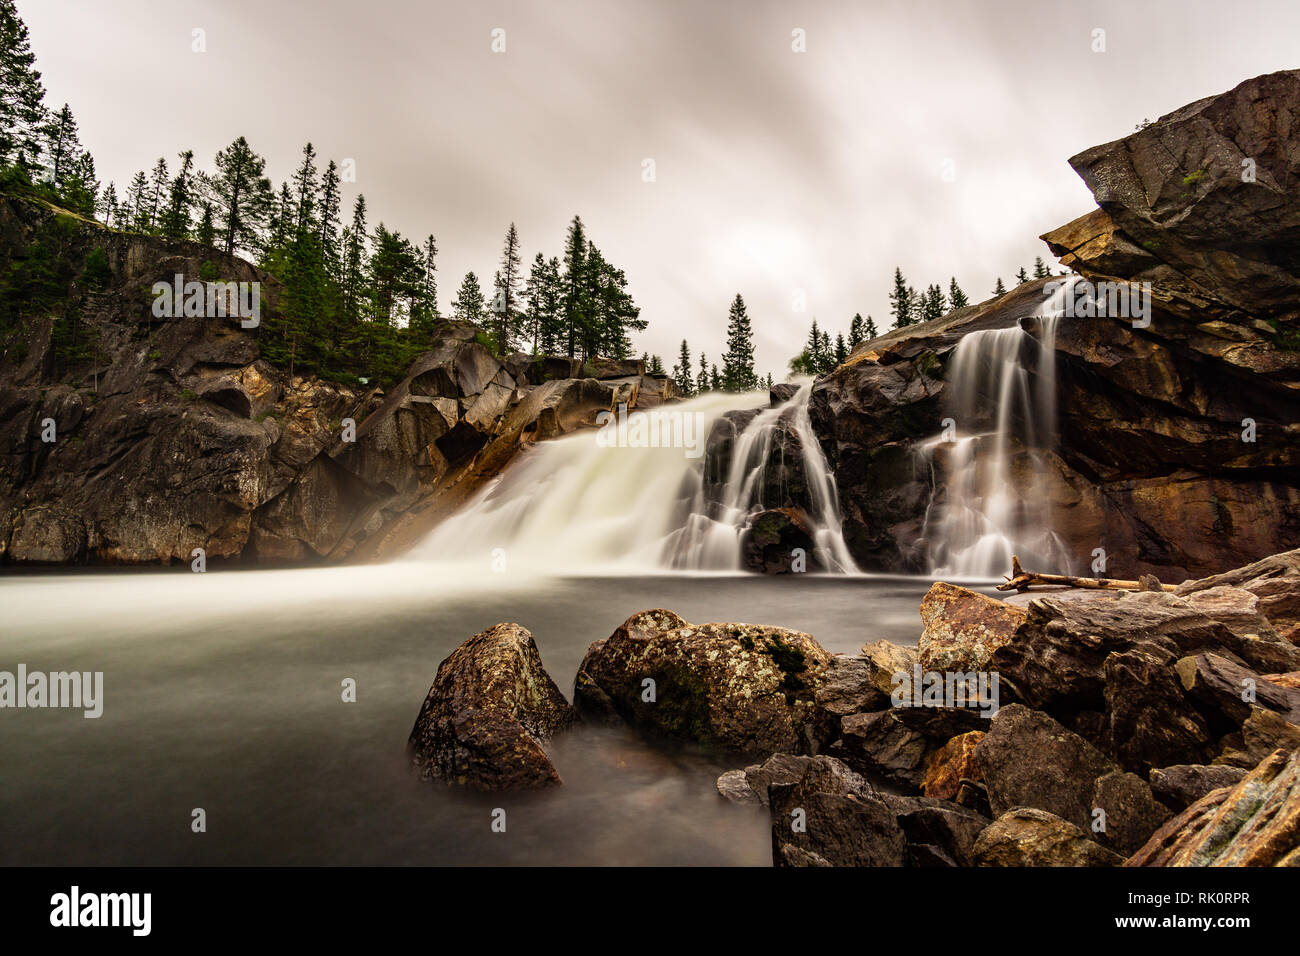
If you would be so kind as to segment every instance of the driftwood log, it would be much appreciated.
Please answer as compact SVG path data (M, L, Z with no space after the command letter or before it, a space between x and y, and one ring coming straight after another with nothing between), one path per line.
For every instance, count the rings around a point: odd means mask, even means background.
M1121 590L1154 590L1175 591L1175 585L1162 584L1153 576L1145 576L1139 580L1128 580L1101 578L1091 578L1068 575L1025 572L1021 566L1017 556L1012 555L1012 572L1010 576L1004 575L1005 583L995 586L998 591L1015 591L1023 592L1034 586L1061 586L1090 589Z

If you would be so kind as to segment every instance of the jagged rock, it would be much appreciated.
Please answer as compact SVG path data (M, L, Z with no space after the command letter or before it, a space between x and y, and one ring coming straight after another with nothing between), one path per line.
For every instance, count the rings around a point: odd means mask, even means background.
M870 683L885 696L886 702L900 684L895 675L905 675L910 679L919 660L918 649L901 645L885 640L864 643L861 650L870 674Z
M1300 722L1300 690L1272 684L1254 671L1214 653L1205 653L1180 659L1175 666L1180 680L1188 695L1201 706L1203 711L1218 716L1224 726L1238 727L1247 720L1255 706L1274 711L1293 722ZM1254 699L1245 700L1248 694Z
M975 749L986 734L981 731L971 731L954 737L929 756L920 788L927 797L953 801L957 797L963 781L977 782L982 780L982 773L975 757Z
M799 508L778 508L759 512L751 517L742 535L741 546L743 566L758 573L779 574L821 570L822 566L815 553L815 545L808 516Z
M981 782L963 778L959 783L957 793L953 801L958 805L971 810L987 818L992 816L991 806L988 797L987 787Z
M1300 549L1273 555L1234 570L1181 584L1175 593L1188 597L1220 587L1229 586L1255 594L1259 601L1257 609L1281 635L1293 643L1300 643Z
M907 862L907 840L894 812L884 799L857 774L835 759L823 755L812 758L797 783L771 786L771 803L773 856L775 865L902 866Z
M530 632L518 625L504 622L474 636L455 649L441 664L408 740L408 752L424 777L481 790L535 789L561 782L544 749L544 741L573 722L574 712L545 670Z
M1235 785L1248 771L1242 768L1219 765L1175 765L1169 767L1151 770L1150 786L1155 797L1163 804L1177 812L1181 811L1214 790Z
M815 701L818 708L836 717L841 717L851 714L877 711L889 706L889 695L875 683L879 668L870 658L835 655L829 663L823 678L815 693Z
M973 709L934 707L892 707L881 712L852 714L841 718L841 743L843 759L851 765L880 775L887 780L913 788L919 788L926 773L928 756L955 736L987 727L989 722Z
M936 581L921 601L920 612L924 627L919 644L919 658L924 671L963 672L984 670L994 651L1011 640L1017 627L1025 620L1025 611L965 588Z
M1094 782L1119 768L1088 742L1046 715L1019 705L1010 705L999 709L986 735L976 747L976 760L982 772L993 813L999 817L1013 807L1032 807L1050 812L1084 829L1092 824Z
M1277 751L1265 759L1237 784L1212 791L1165 824L1126 862L1125 866L1300 866L1300 752Z
M801 778L811 758L779 753L771 756L762 764L751 765L741 770L728 771L718 778L717 789L724 798L739 804L769 806L769 787L774 784L783 785L793 784Z
M798 392L799 386L794 383L775 383L769 391L770 407L776 407L790 400Z
M1242 725L1240 732L1224 738L1225 747L1223 752L1214 759L1213 763L1251 769L1275 750L1280 748L1288 751L1300 750L1300 725L1291 722L1275 712L1257 707Z
M1104 828L1097 833L1096 841L1125 857L1139 849L1171 815L1169 809L1156 800L1148 783L1134 774L1116 770L1099 778L1094 782L1092 799L1094 827L1099 819L1097 810L1104 811Z
M979 835L989 824L989 818L945 800L884 794L883 798L892 809L908 843L908 865L930 867L974 866L974 845Z
M1190 591L1181 595L1192 607L1206 616L1223 624L1240 637L1267 640L1281 640L1280 636L1259 609L1259 598L1251 592L1242 588L1221 585L1202 590Z
M990 867L1105 867L1122 865L1123 858L1091 841L1082 829L1052 813L1028 807L1016 807L1002 814L980 834L973 848L973 854L976 865Z
M1213 731L1194 702L1186 697L1175 670L1176 654L1165 641L1153 641L1126 650L1113 652L1103 662L1104 703L1095 732L1090 734L1081 725L1080 730L1117 758L1124 767L1144 774L1154 767L1179 762L1196 762L1207 758L1214 751Z
M582 662L575 683L575 704L581 712L607 718L611 713L640 729L743 753L816 752L829 729L814 705L814 695L832 658L810 635L781 628L742 624L690 624L669 610L642 611L626 620L610 637L592 644Z

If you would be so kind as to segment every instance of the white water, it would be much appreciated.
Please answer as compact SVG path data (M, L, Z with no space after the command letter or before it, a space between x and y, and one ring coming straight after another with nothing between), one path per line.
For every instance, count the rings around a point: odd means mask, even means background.
M954 430L937 435L921 447L932 473L946 473L946 485L936 489L928 510L924 530L931 573L940 577L994 578L1009 572L1013 553L1025 564L1070 573L1071 557L1053 529L1045 458L1056 442L1055 332L1073 280L1063 283L1036 312L1038 339L1019 327L970 332L957 345L948 369L949 388L946 412Z
M407 556L415 560L482 561L481 567L542 575L568 574L631 573L659 570L736 571L741 569L741 538L748 514L783 502L763 503L764 467L781 417L800 436L811 507L807 507L819 557L825 567L840 571L856 570L842 539L834 481L807 419L811 382L780 408L763 410L737 439L722 507L711 507L704 499L705 456L691 457L683 447L652 447L602 444L596 429L530 447L513 466L438 527ZM693 416L684 433L704 442L714 421L729 410L756 408L767 403L766 391L742 395L712 394L659 409L631 413L629 433L634 432L637 415Z

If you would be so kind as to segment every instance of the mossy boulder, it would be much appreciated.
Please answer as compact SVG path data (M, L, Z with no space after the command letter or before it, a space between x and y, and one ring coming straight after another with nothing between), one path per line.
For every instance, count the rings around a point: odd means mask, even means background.
M690 624L672 611L657 609L635 613L608 638L592 644L579 668L574 691L575 707L587 718L623 721L645 732L733 752L755 754L816 752L830 732L828 717L814 705L815 692L823 680L832 656L808 634L777 627L729 623Z

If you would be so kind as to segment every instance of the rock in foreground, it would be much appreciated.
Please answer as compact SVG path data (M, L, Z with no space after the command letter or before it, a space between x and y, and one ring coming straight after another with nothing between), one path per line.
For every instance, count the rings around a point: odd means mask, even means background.
M832 658L810 635L781 628L732 623L690 624L671 611L656 608L633 615L608 638L592 644L582 662L575 683L575 706L585 715L606 720L622 720L639 729L740 753L813 752L825 735L821 725L826 718L814 705L814 694Z
M467 640L442 662L410 736L407 749L424 776L475 789L489 791L539 788L562 782L542 747L545 740L571 724L575 713L544 668L531 633L516 623L500 623Z

